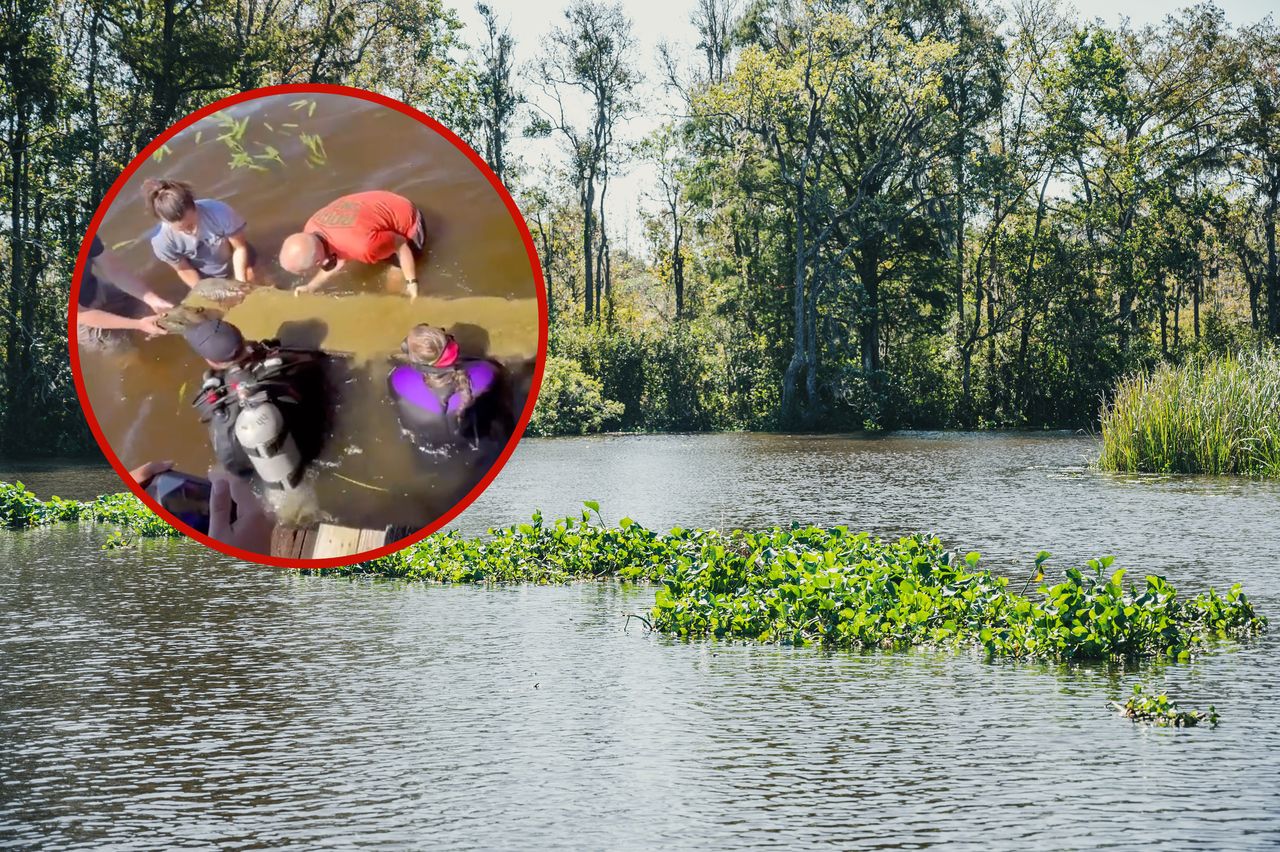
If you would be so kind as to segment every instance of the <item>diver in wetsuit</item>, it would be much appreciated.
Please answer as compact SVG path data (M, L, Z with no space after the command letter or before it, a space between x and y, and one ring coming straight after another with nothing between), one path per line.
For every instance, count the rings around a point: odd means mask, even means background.
M194 403L202 422L207 422L216 457L227 472L246 479L256 475L270 488L287 489L297 486L306 467L320 453L330 425L330 401L325 372L326 354L319 351L282 348L276 340L246 341L237 327L218 318L194 326L183 334L191 348L210 365Z
M515 427L504 399L505 376L501 365L488 359L462 357L455 339L442 329L421 323L413 328L402 344L403 363L392 369L388 377L388 390L395 404L402 428L421 450L465 446L476 450L483 444L504 443Z

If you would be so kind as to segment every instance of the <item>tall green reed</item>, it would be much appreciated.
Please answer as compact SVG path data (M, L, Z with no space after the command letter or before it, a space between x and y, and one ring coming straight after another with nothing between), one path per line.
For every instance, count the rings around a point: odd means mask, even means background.
M1100 414L1103 444L1099 465L1104 470L1135 472L1230 474L1263 477L1280 477L1280 351L1193 359L1181 365L1162 365L1153 371L1129 376L1120 382L1112 400L1103 405Z

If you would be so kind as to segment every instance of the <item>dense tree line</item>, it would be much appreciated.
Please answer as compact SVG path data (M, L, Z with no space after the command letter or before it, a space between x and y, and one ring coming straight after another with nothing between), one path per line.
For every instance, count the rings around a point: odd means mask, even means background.
M14 0L0 4L0 209L5 217L0 229L0 350L3 362L0 408L0 450L7 452L59 452L91 447L67 368L66 319L70 273L91 213L108 187L138 150L178 119L209 102L250 87L293 82L345 83L378 90L418 106L473 138L479 131L478 57L472 60L463 46L458 18L437 0L127 0Z
M510 33L494 10L479 6L482 30L469 34L442 0L13 0L0 5L0 352L4 451L63 451L89 445L66 367L65 318L70 268L95 203L135 152L179 117L225 94L278 82L340 82L382 91L436 115L474 143L514 191L531 226L549 288L554 358L538 422L542 430L792 428L1086 425L1120 374L1206 349L1241 348L1280 338L1280 267L1275 240L1280 203L1280 31L1272 21L1234 28L1212 4L1189 7L1150 27L1111 26L1067 17L1049 0L987 6L970 0L690 0L691 52L665 45L656 64L638 48L623 4L574 0L546 33ZM625 170L642 167L653 178L644 198L644 251L619 249L610 192ZM643 139L628 134L629 118L654 112L644 93L661 86L674 102L669 121ZM560 153L549 163L528 164L512 152L520 135L543 137ZM513 58L517 38L536 45L536 59L521 66Z
M682 102L670 124L630 149L657 174L648 232L652 260L619 262L603 308L583 290L591 272L564 234L590 224L562 191L533 206L560 304L556 348L625 409L611 424L625 428L855 428L1088 425L1119 375L1203 350L1253 347L1280 336L1280 278L1275 249L1280 150L1280 32L1271 21L1234 29L1212 4L1189 7L1141 29L1070 19L1048 0L1022 0L1004 8L960 0L871 3L698 0L691 14L699 51L691 58L664 51L665 82ZM567 171L566 186L582 186L576 171ZM601 17L618 8L590 5Z

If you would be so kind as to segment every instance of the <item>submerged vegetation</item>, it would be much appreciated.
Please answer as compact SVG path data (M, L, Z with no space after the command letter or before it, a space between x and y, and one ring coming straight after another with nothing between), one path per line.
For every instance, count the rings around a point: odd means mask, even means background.
M1221 596L1214 589L1183 600L1162 576L1147 576L1142 586L1124 585L1124 569L1112 571L1112 557L1089 561L1087 569L1068 568L1057 585L1041 584L1032 596L1010 590L1010 581L978 567L979 553L958 556L934 537L914 535L888 542L844 527L721 531L677 528L661 534L625 518L614 528L600 522L598 504L589 501L581 516L548 523L537 512L529 522L491 530L485 537L467 537L457 532L438 533L390 556L324 572L339 575L371 575L450 583L557 583L606 577L660 584L648 622L653 629L672 636L738 639L846 649L925 646L980 649L990 656L1068 660L1116 660L1160 657L1184 660L1212 639L1244 639L1267 627L1238 584ZM90 502L38 499L20 484L0 484L0 523L15 529L83 519L113 525L146 537L180 535L130 494L107 495ZM1033 580L1040 580L1048 553L1037 556Z
M1210 727L1216 727L1219 720L1215 707L1211 705L1207 712L1195 710L1181 711L1175 701L1170 701L1165 694L1151 695L1145 693L1141 684L1135 684L1132 695L1123 704L1111 701L1111 706L1121 714L1137 723L1141 722L1163 727L1194 727L1206 720Z
M1101 409L1103 448L1099 463L1104 470L1132 472L1227 474L1280 477L1280 352L1273 350L1266 353L1191 360L1181 365L1162 365L1152 372L1133 375L1120 382L1113 400Z

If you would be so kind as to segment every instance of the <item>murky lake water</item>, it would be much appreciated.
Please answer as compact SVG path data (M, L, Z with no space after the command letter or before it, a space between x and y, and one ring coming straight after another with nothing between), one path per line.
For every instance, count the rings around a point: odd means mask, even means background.
M249 222L246 233L259 252L258 276L279 286L293 283L275 260L282 240L318 209L342 194L385 188L407 197L422 209L428 232L427 252L419 264L420 299L406 300L398 274L379 266L350 265L318 294L295 297L285 290L259 289L226 314L252 340L279 336L286 345L317 347L349 356L349 371L343 374L334 432L311 477L324 515L351 526L424 525L448 509L485 473L472 459L424 459L402 436L384 388L389 359L413 324L425 322L450 329L467 355L497 357L513 370L512 407L522 409L539 335L535 282L522 239L500 197L473 164L445 138L408 117L379 105L336 95L268 97L227 110L229 118L248 122L239 143L256 168L229 166L236 153L217 137L230 131L215 118L204 119L169 142L170 153L144 163L117 196L99 231L105 246L116 248L156 291L176 300L187 292L173 271L153 256L148 236L156 224L143 209L140 187L146 178L171 177L192 183L196 196L225 200ZM154 459L174 459L179 469L202 474L214 462L210 442L190 403L206 366L177 335L144 342L125 354L83 353L82 365L94 412L114 451L129 468ZM322 139L324 161L313 161L302 137Z
M748 435L591 438L524 442L492 488L459 521L466 530L520 520L539 504L552 517L595 498L611 520L625 513L647 524L755 525L792 520L844 523L886 534L926 528L1019 577L1038 548L1053 551L1058 568L1106 552L1133 569L1159 570L1187 592L1240 580L1275 626L1257 642L1218 649L1188 664L1130 669L982 661L966 653L829 653L747 644L673 641L624 627L623 613L648 609L654 591L610 583L483 589L320 578L235 563L185 541L148 543L140 553L99 551L106 532L86 526L0 535L0 837L53 849L81 845L265 847L630 848L1133 848L1271 849L1280 844L1280 592L1280 484L1225 479L1113 477L1088 470L1095 442L1070 436L926 435L871 440ZM1223 720L1218 729L1161 730L1136 727L1103 706L1140 679L1194 708L1215 704ZM24 476L44 496L38 471Z

